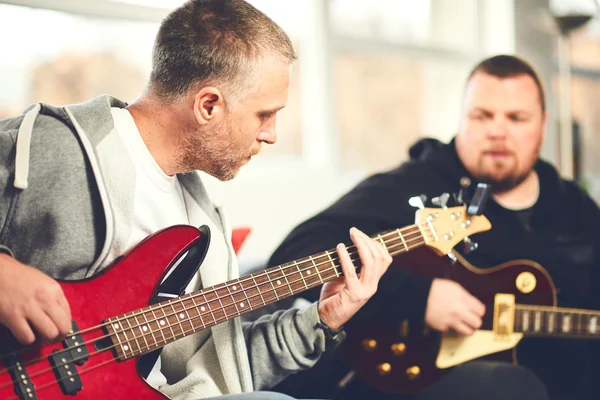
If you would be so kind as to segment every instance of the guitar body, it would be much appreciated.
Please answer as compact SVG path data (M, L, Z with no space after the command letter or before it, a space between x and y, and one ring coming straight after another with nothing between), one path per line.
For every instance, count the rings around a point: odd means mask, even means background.
M401 265L408 267L416 273L455 280L487 306L481 329L468 337L444 335L421 324L404 321L399 327L388 324L350 325L342 356L360 379L381 391L392 393L411 393L424 388L436 381L454 366L473 359L502 360L516 362L516 346L523 336L517 332L500 341L495 338L493 331L494 297L498 293L514 294L516 304L551 306L556 305L554 284L546 271L536 263L526 260L511 261L489 269L478 269L457 254L457 262L453 264L449 257L438 257L425 247L402 256Z
M129 253L99 275L84 281L61 281L60 284L71 307L72 317L81 332L99 325L108 318L147 306L155 294L155 289L170 266L194 246L204 246L202 232L193 226L175 226L154 234L141 243ZM115 362L115 354L111 350L95 353L94 344L104 333L97 328L82 335L90 356L83 364L75 367L83 387L73 397L77 399L105 399L142 398L148 400L163 399L166 397L152 388L139 376L135 358L122 362ZM39 400L67 398L58 384L47 357L54 351L65 349L61 343L39 346L36 351L22 351L26 372L35 389L35 394ZM0 364L0 399L17 399L9 373ZM5 335L0 338L0 343L14 342L13 338ZM40 360L27 366L27 362L42 356ZM25 394L22 398L36 398ZM1 352L3 356L7 351L4 347ZM202 259L206 251L200 251Z

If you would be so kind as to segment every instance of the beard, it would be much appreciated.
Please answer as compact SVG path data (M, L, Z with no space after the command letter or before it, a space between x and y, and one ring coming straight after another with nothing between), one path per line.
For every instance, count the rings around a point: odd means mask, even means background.
M222 181L227 181L233 179L251 154L243 150L241 146L231 139L240 136L233 133L230 124L224 121L211 130L200 132L196 131L187 133L184 137L181 152L182 156L180 158L184 170L188 172L196 170L200 170Z
M521 184L531 172L533 168L533 164L523 172L519 174L519 172L516 160L511 168L502 162L493 162L491 168L484 165L485 161L482 156L479 162L479 168L473 175L477 181L491 184L492 188L491 188L494 193L502 193L510 190Z

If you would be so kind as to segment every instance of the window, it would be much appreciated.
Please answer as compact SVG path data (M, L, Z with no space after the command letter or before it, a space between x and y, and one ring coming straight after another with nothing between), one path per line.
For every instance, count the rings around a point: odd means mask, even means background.
M330 12L333 30L336 35L378 41L417 46L430 46L463 51L470 51L477 48L477 0L372 0L368 1L358 0L331 0Z
M1 50L5 57L0 58L0 80L3 89L0 93L0 116L9 116L19 112L28 104L41 101L56 104L66 104L80 102L103 93L109 93L128 101L133 101L144 86L150 69L150 57L153 39L158 24L86 17L67 13L0 4L0 35L11 40L2 40Z
M452 137L458 125L463 86L471 65L438 60L428 61L388 55L368 56L358 53L344 53L337 56L335 63L335 94L337 122L340 138L342 168L349 170L362 170L373 171L390 168L406 160L408 147L422 136L436 137L445 142Z

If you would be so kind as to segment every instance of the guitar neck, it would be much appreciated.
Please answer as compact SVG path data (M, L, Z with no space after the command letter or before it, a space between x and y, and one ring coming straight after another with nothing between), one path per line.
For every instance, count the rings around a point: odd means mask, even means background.
M516 305L514 331L517 332L522 332L529 336L577 337L582 338L600 338L600 311L577 309L554 307L523 305Z
M180 338L205 329L315 287L341 276L342 272L336 250L332 249L320 253L290 262L169 300L109 319L107 329L112 334L114 347L119 359L123 360L152 351ZM403 254L426 243L424 235L430 234L427 226L412 225L407 227L380 233L372 237L383 245L391 255ZM358 269L362 266L355 246L348 246L348 250L354 265Z

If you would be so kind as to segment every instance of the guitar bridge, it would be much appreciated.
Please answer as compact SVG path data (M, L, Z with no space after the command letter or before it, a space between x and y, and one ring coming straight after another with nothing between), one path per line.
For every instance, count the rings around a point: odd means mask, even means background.
M514 294L505 294L499 293L495 295L494 304L493 329L495 340L502 341L509 341L514 330L515 298Z

